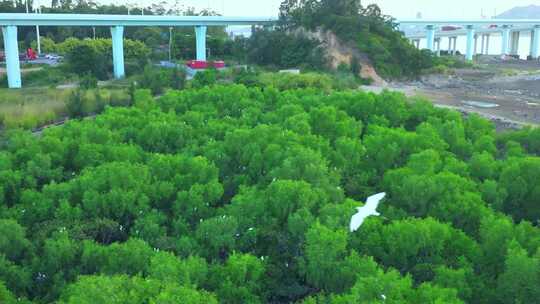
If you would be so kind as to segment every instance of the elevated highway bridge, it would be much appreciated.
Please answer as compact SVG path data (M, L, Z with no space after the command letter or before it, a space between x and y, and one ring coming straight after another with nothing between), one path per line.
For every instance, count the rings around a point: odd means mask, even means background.
M22 85L19 58L17 27L22 26L88 26L94 27L99 26L110 27L112 40L114 75L116 79L125 77L123 42L124 26L154 26L173 27L186 26L195 28L196 40L196 53L197 60L206 61L206 34L208 26L260 25L271 25L277 22L277 18L259 17L233 17L211 16L152 16L118 15L70 14L33 14L5 13L0 15L0 23L4 40L4 46L9 88L20 88Z
M183 26L194 27L196 36L196 60L206 60L206 34L208 26L261 25L272 25L277 22L277 18L267 17L235 17L213 16L152 16L118 15L68 14L38 14L0 13L0 25L4 39L4 45L9 88L18 88L22 86L20 69L17 30L18 26L99 26L110 27L112 40L114 75L116 79L125 77L123 44L124 26L153 26L176 27ZM518 20L498 19L463 20L453 19L446 20L430 19L403 19L397 21L401 31L419 47L419 39L426 39L428 49L434 52L439 51L442 37L448 37L455 52L457 36L467 36L467 42L466 59L472 60L477 48L477 38L482 35L482 53L489 48L489 38L491 34L502 33L502 55L509 54L519 46L519 32L530 31L532 39L530 54L532 58L537 59L540 55L540 19L522 19ZM457 30L447 31L448 27L453 27Z
M531 39L530 58L537 60L540 55L540 19L473 19L469 20L453 19L444 20L434 19L405 19L397 21L401 30L418 48L420 39L426 39L428 49L434 52L440 51L440 39L447 36L449 40L449 51L455 52L456 46L456 41L458 36L466 36L467 40L466 52L465 56L467 60L472 60L476 53L478 42L478 37L482 37L481 53L488 53L489 49L489 39L492 34L501 34L502 38L501 47L501 55L516 55L519 47L521 32L531 32Z

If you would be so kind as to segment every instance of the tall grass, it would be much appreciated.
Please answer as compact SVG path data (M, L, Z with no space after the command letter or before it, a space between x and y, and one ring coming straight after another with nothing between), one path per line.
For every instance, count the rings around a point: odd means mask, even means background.
M0 89L0 127L5 128L23 128L30 129L45 125L61 119L67 116L71 116L66 105L69 103L74 89L33 88L31 87L16 90L10 89ZM80 115L88 115L101 112L107 105L114 106L129 106L130 100L126 90L110 89L83 90L81 97L81 111Z
M8 128L15 128L19 127L26 128L32 128L52 122L66 115L65 106L65 102L70 93L70 90L61 90L46 88L25 88L17 90L7 89L0 89L0 122L3 127Z

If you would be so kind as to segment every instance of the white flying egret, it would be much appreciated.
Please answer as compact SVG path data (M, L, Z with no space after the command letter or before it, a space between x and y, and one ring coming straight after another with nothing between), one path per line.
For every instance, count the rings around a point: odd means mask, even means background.
M379 216L380 214L376 210L380 202L386 195L386 193L381 193L368 197L366 203L363 207L357 207L358 212L352 216L350 224L350 232L354 232L359 229L359 228L367 217L372 216Z

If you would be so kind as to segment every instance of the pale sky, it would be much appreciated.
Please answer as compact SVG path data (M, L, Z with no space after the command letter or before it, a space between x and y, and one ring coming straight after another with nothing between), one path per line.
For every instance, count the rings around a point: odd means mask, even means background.
M385 14L391 15L397 18L415 18L418 11L422 12L423 18L481 18L482 8L486 16L491 17L495 12L499 14L515 6L540 5L540 0L364 0L363 4L375 3L379 5ZM178 0L179 3L188 6L193 6L199 9L210 7L226 16L277 16L279 5L282 0ZM113 3L144 3L147 5L158 2L149 0L117 0ZM165 2L173 4L176 0L170 0ZM97 1L102 2L113 2L110 0Z

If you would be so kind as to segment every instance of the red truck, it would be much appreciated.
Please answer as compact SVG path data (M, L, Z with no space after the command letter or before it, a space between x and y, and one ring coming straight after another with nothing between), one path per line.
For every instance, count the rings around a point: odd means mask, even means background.
M19 56L19 60L33 60L37 59L37 53L31 48L30 48L24 53L20 53ZM0 52L0 61L5 61L5 52Z
M193 69L204 69L208 68L208 62L206 61L195 60L191 60L186 63L186 65L189 67Z
M29 60L36 60L37 58L37 54L32 48L28 48L26 52L26 59Z
M225 66L225 62L223 61L215 61L211 62L205 61L195 60L191 60L187 62L186 61L186 65L192 69L206 69L212 67L217 69L226 67Z
M212 64L214 68L218 69L221 68L225 68L225 62L223 61L214 61Z

